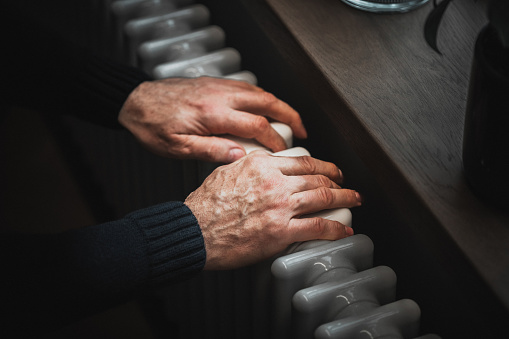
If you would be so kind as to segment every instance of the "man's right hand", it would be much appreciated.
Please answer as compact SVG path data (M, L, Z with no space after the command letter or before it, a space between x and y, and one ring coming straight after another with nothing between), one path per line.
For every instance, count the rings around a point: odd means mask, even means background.
M327 209L361 206L361 196L355 191L341 188L342 173L334 164L307 157L274 157L262 151L256 151L231 164L219 167L209 176L199 188L188 196L185 203L195 215L202 230L207 254L205 269L209 270L230 269L241 267L270 257L278 253L294 242L318 239L335 240L354 234L352 229L338 222L321 218L306 218L301 216Z

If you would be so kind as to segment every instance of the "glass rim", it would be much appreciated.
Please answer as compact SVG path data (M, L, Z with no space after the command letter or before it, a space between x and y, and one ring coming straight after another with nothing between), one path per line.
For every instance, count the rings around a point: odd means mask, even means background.
M407 12L417 8L423 5L430 0L340 0L343 2L355 8L366 11L371 12L377 13L390 12Z

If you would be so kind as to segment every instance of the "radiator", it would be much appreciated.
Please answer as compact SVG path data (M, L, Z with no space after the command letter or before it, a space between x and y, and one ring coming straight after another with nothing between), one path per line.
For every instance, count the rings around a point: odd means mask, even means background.
M420 309L416 303L408 299L396 300L396 274L391 268L383 266L373 267L373 243L367 235L359 234L336 241L312 241L295 244L271 259L249 267L226 272L205 272L193 280L153 292L163 305L159 310L166 321L178 324L180 338L426 338L439 338L433 334L419 336ZM257 84L255 74L242 69L240 52L225 46L225 32L219 27L210 24L210 13L205 6L186 0L95 0L88 10L98 17L98 26L110 34L100 34L94 44L98 50L143 69L156 78L209 76L230 78ZM120 216L136 208L171 199L182 199L192 190L214 169L214 165L190 161L176 161L158 158L143 151L127 133L97 130L84 123L69 120L65 122L71 131L90 176L101 188L102 203L111 207L113 216ZM290 149L273 155L280 156L310 155L303 147L293 147L291 132L287 126L275 122L274 127L284 138ZM314 214L352 226L352 213L347 209L335 209ZM269 152L254 141L228 136L244 145L248 152L259 149ZM185 178L185 182L170 194L167 187L176 187L172 177Z

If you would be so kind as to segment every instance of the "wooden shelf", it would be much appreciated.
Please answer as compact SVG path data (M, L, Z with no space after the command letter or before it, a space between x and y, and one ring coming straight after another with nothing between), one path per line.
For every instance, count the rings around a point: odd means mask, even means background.
M266 0L262 5L271 7L271 16L259 11L263 1L243 0L292 69L307 83L310 92L334 125L374 175L413 233L432 247L440 260L454 262L456 257L466 262L508 310L509 304L509 215L485 204L471 192L463 177L461 157L463 129L471 62L475 40L479 31L486 23L482 2L468 1L451 2L440 29L439 46L443 54L437 54L426 44L423 34L424 21L432 8L431 3L406 14L373 14L354 9L337 0L312 1L302 0Z

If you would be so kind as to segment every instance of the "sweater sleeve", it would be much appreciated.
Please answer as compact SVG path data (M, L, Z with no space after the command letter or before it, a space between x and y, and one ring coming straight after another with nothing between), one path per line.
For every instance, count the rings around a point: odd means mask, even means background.
M80 318L85 317L131 299L143 291L189 278L202 270L206 258L203 238L197 220L187 206L180 202L169 202L134 212L119 220L53 235L1 235L0 240L0 250L3 270L1 308L12 317L0 331L6 334L15 333L20 337L47 332L63 326Z
M2 81L5 85L2 95L2 104L10 106L14 105L38 110L50 114L62 114L73 115L91 122L112 128L120 128L117 118L120 110L128 96L140 83L151 79L147 74L140 70L92 53L82 48L50 26L44 23L35 16L24 13L15 2L9 1L0 13L0 34L4 39L4 47L2 53Z

